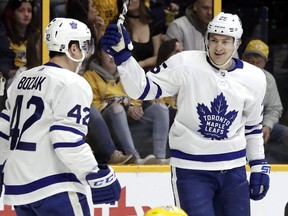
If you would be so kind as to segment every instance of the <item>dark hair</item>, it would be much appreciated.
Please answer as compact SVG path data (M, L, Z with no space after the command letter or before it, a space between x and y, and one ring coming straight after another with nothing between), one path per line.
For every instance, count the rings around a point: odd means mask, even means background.
M12 42L17 44L20 45L21 43L26 41L28 36L32 33L36 31L36 28L34 22L34 1L32 0L10 0L7 4L3 12L2 17L3 22L6 28L8 37L9 37ZM24 2L27 2L31 4L32 10L32 18L30 23L27 28L25 36L23 37L20 33L16 27L16 24L14 18L14 14L15 10L19 8Z
M161 64L169 58L171 54L175 49L177 41L178 42L179 42L176 38L172 38L162 42L159 48L157 58L156 65L160 65Z
M67 0L66 5L66 17L68 18L72 18L82 22L85 23L90 30L92 38L96 41L97 44L98 40L97 31L96 28L95 30L94 23L88 23L89 4L89 0Z
M52 58L57 56L61 56L66 55L65 53L61 52L53 51L49 51L49 57ZM73 41L71 40L68 45L68 49L74 44L76 44L77 47L80 48L79 41Z
M9 0L7 3L6 7L15 10L21 6L23 2L24 3L27 2L31 4L32 8L35 6L34 0Z
M90 0L67 0L66 7L66 14L67 18L72 18L82 22L86 24L87 24L88 20L89 1Z
M29 36L27 40L26 49L26 57L27 61L26 65L27 69L28 69L41 65L41 56L38 56L39 54L36 49L36 46L39 40L41 40L41 34L38 30L30 35Z

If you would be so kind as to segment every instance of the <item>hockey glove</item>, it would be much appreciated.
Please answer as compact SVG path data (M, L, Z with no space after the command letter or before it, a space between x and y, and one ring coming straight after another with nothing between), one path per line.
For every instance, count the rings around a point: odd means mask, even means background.
M0 198L2 194L3 184L4 172L3 174L4 164L0 165Z
M114 57L115 64L118 66L119 65L123 62L124 62L129 58L131 57L131 52L128 47L131 43L128 32L126 30L123 25L124 24L120 24L118 27L116 24L111 24L107 26L105 33L102 37L100 41L100 45L102 49L108 53L110 55Z
M91 173L86 176L86 179L91 188L93 205L94 204L107 204L112 203L119 200L121 191L121 187L118 180L117 179L114 171L112 168L105 164L100 165L99 163L98 168L99 166L99 171L96 173Z
M251 168L250 183L250 198L253 200L261 200L266 194L269 188L269 184L270 180L269 175L271 166L269 165L265 159L261 160L258 160L250 161L249 164Z

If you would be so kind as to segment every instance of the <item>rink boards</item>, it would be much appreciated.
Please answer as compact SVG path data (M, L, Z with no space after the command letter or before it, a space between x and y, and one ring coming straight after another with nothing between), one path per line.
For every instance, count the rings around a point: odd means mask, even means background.
M173 205L173 196L170 181L170 167L165 165L161 166L128 166L113 166L121 183L122 188L121 197L119 201L113 205L96 205L91 208L91 215L94 216L143 216L145 211L156 206L167 205ZM251 216L259 216L284 215L285 206L288 201L288 188L287 184L288 180L288 165L273 165L271 171L271 178L270 189L266 197L261 201L251 201ZM16 214L10 206L3 206L3 197L0 200L0 216L15 216ZM87 187L88 197L90 197L89 187L88 189ZM249 170L247 167L247 173L249 176Z

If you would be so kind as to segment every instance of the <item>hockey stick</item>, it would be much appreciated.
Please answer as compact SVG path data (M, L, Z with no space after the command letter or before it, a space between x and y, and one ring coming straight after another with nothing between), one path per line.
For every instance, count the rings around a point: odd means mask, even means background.
M122 35L123 38L122 30L121 25L122 23L122 26L125 20L125 16L128 10L128 5L129 7L130 0L124 0L123 4L123 8L122 12L119 16L117 23L119 33ZM124 39L120 41L117 45L113 46L113 49L117 51L119 51L125 48L125 44ZM133 46L131 41L128 45L128 49L131 50L133 49Z

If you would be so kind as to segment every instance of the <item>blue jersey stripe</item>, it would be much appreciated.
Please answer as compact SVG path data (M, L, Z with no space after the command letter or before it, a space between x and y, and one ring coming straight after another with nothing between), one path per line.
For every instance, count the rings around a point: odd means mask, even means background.
M250 130L254 128L257 128L262 124L260 123L256 125L247 125L245 126L245 130Z
M154 98L159 98L162 94L162 90L158 84L156 82L155 85L157 85L158 88L156 97ZM154 83L154 82L153 81L153 83Z
M246 131L247 130L250 130L257 125L253 125L255 126L245 126Z
M78 130L74 128L66 126L60 125L54 125L50 127L50 132L55 130L59 130L64 131L71 132L73 133L84 137L85 135L85 134Z
M23 142L22 141L18 142L18 143L16 147L16 149L26 151L36 151L36 143L27 142Z
M10 117L7 115L3 113L0 113L0 118L2 118L9 122L10 121Z
M189 154L179 151L180 150L171 149L171 156L177 158L187 160L202 162L213 162L228 161L238 159L246 156L246 149L245 149L238 151L226 153L206 155L197 155Z
M150 90L150 83L147 77L146 78L146 83L147 83L143 93L142 94L139 98L139 100L141 100L145 98Z
M85 141L83 140L81 140L77 142L64 142L54 143L53 145L54 149L58 148L77 147L85 143Z
M9 140L9 136L0 131L0 137L8 141Z
M258 130L254 130L248 133L245 133L245 136L253 134L261 134L262 133L262 129L256 129Z
M146 76L146 83L147 83L143 93L142 94L138 99L141 100L145 99L150 90L150 83L148 78ZM156 99L160 97L161 97L162 93L162 90L158 84L153 82L157 87L157 92L155 98Z
M70 182L80 182L74 174L70 173L61 173L63 174L58 174L45 177L35 181L28 184L22 185L5 185L5 194L8 195L18 195L30 193L37 190L47 187L47 186L59 183Z

